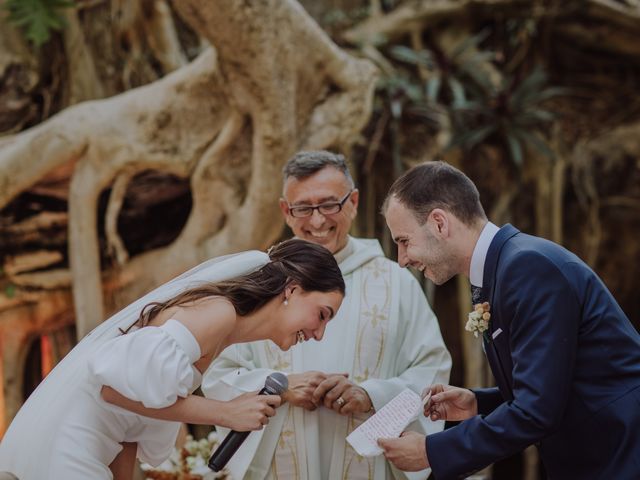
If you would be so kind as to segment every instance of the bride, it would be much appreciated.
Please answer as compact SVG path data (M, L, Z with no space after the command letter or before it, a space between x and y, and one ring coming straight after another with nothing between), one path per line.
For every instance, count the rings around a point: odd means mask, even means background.
M122 310L88 334L55 368L28 399L16 416L0 444L0 470L11 472L21 480L38 479L132 479L136 456L155 467L168 457L174 445L180 422L223 426L239 431L260 430L280 403L280 396L249 393L227 402L192 395L208 365L230 344L270 339L285 351L298 342L322 338L327 323L336 313L344 297L345 284L334 258L325 248L294 238L273 247L268 254L252 251L209 260L153 291Z

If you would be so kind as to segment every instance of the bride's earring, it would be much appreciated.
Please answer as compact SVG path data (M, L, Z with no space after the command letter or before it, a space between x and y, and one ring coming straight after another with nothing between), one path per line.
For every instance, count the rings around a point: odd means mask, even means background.
M288 297L286 292L285 290L285 295L284 302L283 302L285 306L288 306L289 302L288 301ZM291 293L290 291L289 296Z

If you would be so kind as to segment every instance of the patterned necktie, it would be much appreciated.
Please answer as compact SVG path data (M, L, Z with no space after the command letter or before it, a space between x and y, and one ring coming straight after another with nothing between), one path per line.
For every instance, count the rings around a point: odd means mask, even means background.
M482 287L478 287L473 285L471 285L471 290L472 304L475 305L479 303L481 303L481 299Z

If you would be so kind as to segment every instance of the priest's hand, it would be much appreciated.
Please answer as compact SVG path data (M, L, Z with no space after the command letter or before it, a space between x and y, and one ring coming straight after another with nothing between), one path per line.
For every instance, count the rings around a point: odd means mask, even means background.
M319 384L327 378L328 374L317 371L309 371L301 373L293 373L288 375L288 389L282 395L283 402L288 402L294 406L301 407L309 411L314 411L317 407L313 400L313 394Z
M322 405L333 410L342 415L351 415L355 413L365 413L370 411L373 407L372 402L366 390L350 381L346 373L341 375L331 375L318 385L313 395L314 403L319 406Z
M404 433L398 438L380 438L377 443L384 451L385 458L391 462L394 466L403 471L420 471L430 466L426 452L425 435L409 431Z
M459 421L467 419L477 415L478 410L477 401L474 393L467 389L445 385L437 384L425 389L422 396L424 397L427 392L431 391L431 397L424 408L424 415L434 421L440 420Z

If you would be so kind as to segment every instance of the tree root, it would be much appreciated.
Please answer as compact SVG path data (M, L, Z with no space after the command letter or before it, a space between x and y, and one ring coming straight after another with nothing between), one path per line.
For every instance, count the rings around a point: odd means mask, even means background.
M175 5L186 21L215 47L205 51L196 60L156 82L111 98L80 104L25 132L0 140L0 208L58 168L74 166L69 189L69 253L78 335L83 336L103 319L105 310L112 311L163 281L212 256L250 248L265 248L280 235L282 220L276 203L281 190L280 169L287 158L300 148L334 148L347 151L369 118L376 75L374 67L367 61L352 58L338 49L296 2L274 0L249 5L231 0L216 2L215 9L205 0L184 0ZM193 206L186 226L173 243L127 260L128 254L117 232L117 218L130 177L147 168L191 179ZM107 238L122 266L113 270L101 267L97 229L97 207L100 191L113 186L106 219ZM35 281L50 285L39 273ZM110 293L105 303L103 288Z

